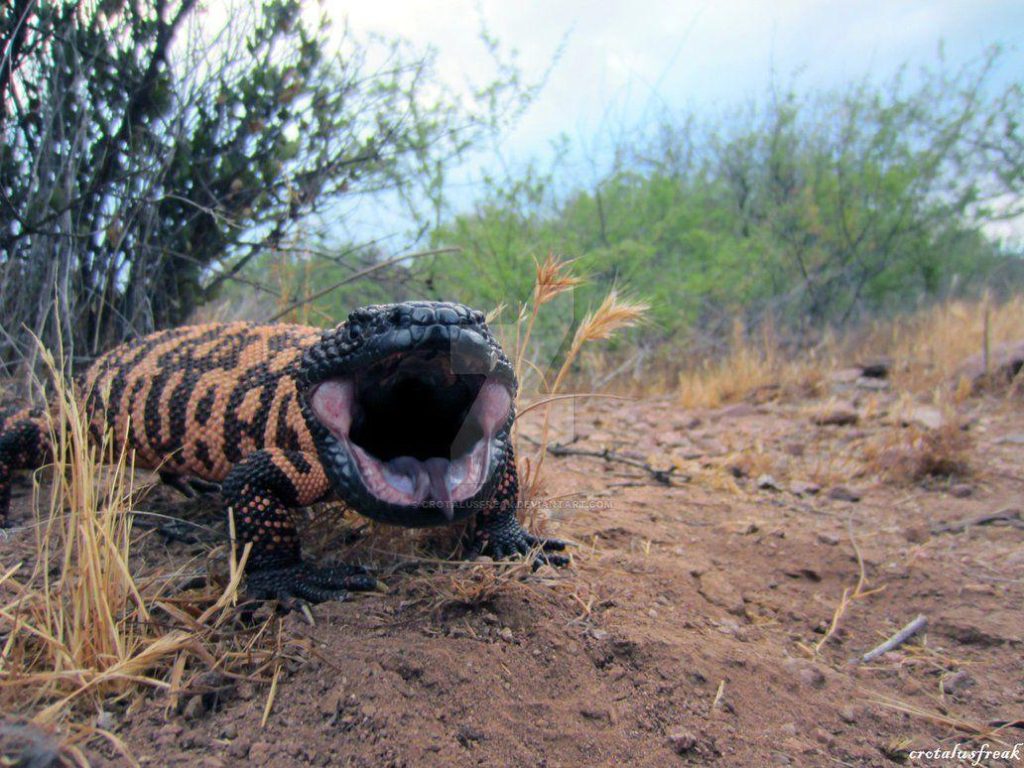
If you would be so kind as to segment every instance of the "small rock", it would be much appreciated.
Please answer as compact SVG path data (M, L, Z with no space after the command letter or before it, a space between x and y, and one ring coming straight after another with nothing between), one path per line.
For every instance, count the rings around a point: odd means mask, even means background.
M175 740L181 735L184 730L183 726L179 723L173 722L165 725L159 728L156 733L157 739L159 741L171 741Z
M193 696L187 702L182 712L183 715L186 720L192 720L197 719L205 713L206 709L203 703L202 696Z
M248 755L249 761L258 764L265 763L271 755L272 751L272 746L269 742L260 741L252 744L249 749Z
M812 422L820 426L825 426L829 425L838 426L855 425L859 420L859 413L850 405L835 404L819 411L812 416Z
M961 670L943 679L941 683L943 692L951 695L959 693L976 684L976 680L965 671Z
M741 418L748 417L757 414L757 408L749 403L742 402L724 407L715 412L710 415L713 420Z
M648 616L652 619L657 619L658 617L658 613L656 609L652 608L648 610Z
M839 709L838 714L839 718L844 722L848 724L855 724L857 721L857 712L855 708L851 706L846 706Z
M912 408L903 418L903 422L906 426L912 424L930 430L938 430L945 426L947 422L941 411L937 407L924 405L920 405Z
M227 751L230 756L239 759L244 759L248 757L250 749L250 744L249 740L245 738L241 738L234 741L229 745Z
M863 375L863 370L859 367L852 367L834 371L828 375L828 379L835 384L850 384L854 382Z
M861 375L868 378L881 379L887 378L892 366L892 361L890 358L880 357L861 364Z
M583 707L580 711L581 716L588 720L601 721L609 723L613 723L614 719L609 709L598 707Z
M699 594L709 602L723 608L734 615L742 615L744 611L744 602L740 592L729 577L720 571L711 571L700 576L700 583L698 589Z
M814 688L823 688L826 684L826 678L820 669L812 663L798 659L790 659L785 662L785 668L791 673L804 685Z
M833 486L828 493L828 497L833 500L841 501L856 502L860 501L862 497L860 492L845 486Z
M860 389L875 391L882 391L890 388L889 382L883 379L865 377L861 377L857 379L855 386Z
M238 736L238 728L236 724L232 722L229 722L222 727L221 732L221 737L228 739L236 739Z
M510 643L514 642L514 637L513 633L511 629L507 627L502 627L497 633L500 638L504 641Z
M821 488L817 483L806 481L794 481L790 486L790 492L798 496L811 496L816 495L820 492Z
M605 630L596 628L593 628L589 630L590 635L596 640L601 641L608 639L609 635L609 632Z
M831 546L837 546L841 540L838 537L830 533L823 532L819 532L817 536L819 542Z
M251 700L255 695L255 688L253 684L247 681L243 681L236 687L236 694L240 700Z
M776 491L781 490L777 482L773 476L769 474L762 474L756 479L756 484L759 489L766 490L772 490Z
M815 667L811 666L807 666L800 670L799 677L802 683L810 687L817 688L823 688L826 683L826 679L823 673Z
M106 710L102 710L97 717L95 725L96 728L108 731L113 730L117 724L117 720L113 713Z
M493 613L489 611L482 611L481 618L485 624L494 625L498 623L498 617Z
M956 483L950 489L950 494L957 498L965 498L970 497L973 493L974 488L970 485L965 483Z
M464 746L468 747L471 742L478 742L484 740L486 737L484 733L471 725L464 724L459 726L457 736L457 740Z
M678 754L683 755L695 749L699 740L692 732L682 729L670 733L667 739L670 747Z
M906 527L903 531L904 538L909 542L915 544L922 544L929 540L930 534L928 527L922 524L915 524Z

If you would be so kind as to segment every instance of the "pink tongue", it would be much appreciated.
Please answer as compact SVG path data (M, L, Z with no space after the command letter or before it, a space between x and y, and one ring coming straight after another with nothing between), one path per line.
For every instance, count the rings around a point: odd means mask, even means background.
M440 503L441 508L450 523L453 519L453 504L446 477L449 466L449 461L443 458L434 457L426 460L424 464L429 479L431 496L433 500Z

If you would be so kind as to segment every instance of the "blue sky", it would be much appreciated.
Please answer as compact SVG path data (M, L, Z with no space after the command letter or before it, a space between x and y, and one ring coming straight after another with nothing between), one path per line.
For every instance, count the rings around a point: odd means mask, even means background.
M990 44L998 41L1011 48L1003 73L1024 73L1024 4L1018 0L955 2L781 0L773 3L750 0L701 1L641 0L634 2L567 0L512 2L505 0L380 0L353 4L324 0L322 9L337 20L347 17L354 30L398 34L419 45L437 46L442 77L455 87L480 71L484 50L476 37L481 18L504 45L517 48L526 75L539 76L559 46L565 46L542 94L504 145L515 154L539 152L561 131L575 140L589 141L599 132L652 118L662 110L715 111L764 94L774 71L777 82L787 83L798 72L800 84L809 88L837 86L866 76L889 77L901 63L935 63L939 42L943 41L948 59L956 64L977 56Z
M710 118L766 94L771 83L796 84L800 92L838 87L865 78L887 80L903 63L914 69L937 64L940 42L948 62L959 66L981 56L987 46L998 42L1008 49L996 81L1020 77L1024 70L1024 2L1017 0L915 2L908 0L778 0L770 3L753 0L638 0L631 2L564 0L513 2L506 0L379 0L355 3L321 0L320 9L339 23L347 20L357 38L371 31L405 38L418 47L435 46L441 79L455 89L488 78L487 57L478 36L482 21L506 48L516 48L526 79L541 77L557 52L561 52L538 99L496 148L476 153L458 173L459 183L453 198L457 209L470 205L482 173L544 156L560 133L569 137L576 152L572 181L587 184L602 175L602 149L668 114L692 113ZM363 208L361 229L388 228L394 217L381 208L368 216ZM1019 237L1024 229L1019 222L1001 226L1003 236Z

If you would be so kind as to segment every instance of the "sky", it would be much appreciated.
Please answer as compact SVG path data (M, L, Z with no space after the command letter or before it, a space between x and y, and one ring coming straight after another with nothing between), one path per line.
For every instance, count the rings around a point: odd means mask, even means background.
M915 2L911 0L785 0L758 2L754 0L636 0L632 2L565 0L514 2L507 0L381 0L353 3L324 0L321 7L334 19L347 19L354 31L377 31L438 48L441 77L454 87L479 72L484 56L477 34L482 20L505 46L517 49L527 77L540 77L560 49L561 53L540 96L503 145L516 155L540 152L561 132L582 143L607 130L628 129L667 110L714 112L764 94L771 80L785 84L797 73L801 86L827 88L868 77L887 78L905 61L911 65L935 64L940 40L950 61L957 64L979 56L988 45L998 41L1010 48L1004 72L1024 72L1024 2L1017 0Z
M567 136L578 158L571 178L587 185L602 175L602 150L666 115L690 113L711 119L767 93L771 84L796 85L799 92L835 88L867 78L885 82L905 63L911 70L937 64L941 44L947 62L957 66L979 58L990 44L1001 43L1007 50L996 84L1024 73L1024 3L1019 0L933 0L845 0L841 2L821 0L636 0L627 3L610 0L431 0L379 0L356 2L320 0L320 8L340 26L346 20L357 37L372 32L405 38L418 47L432 46L438 50L438 71L442 81L456 90L492 75L479 33L482 23L506 50L514 48L527 81L548 77L539 96L499 145L473 155L456 175L455 209L471 207L483 174L549 156L554 139ZM1024 231L1021 221L991 233L1019 239ZM363 221L371 230L386 225L391 216L380 209L381 221Z

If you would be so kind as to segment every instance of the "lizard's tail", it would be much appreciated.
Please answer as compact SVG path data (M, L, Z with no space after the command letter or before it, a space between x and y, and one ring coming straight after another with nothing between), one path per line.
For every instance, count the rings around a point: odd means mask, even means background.
M39 468L48 461L51 451L46 420L43 411L37 408L11 409L0 413L0 528L6 527L11 495L12 476L15 471Z

